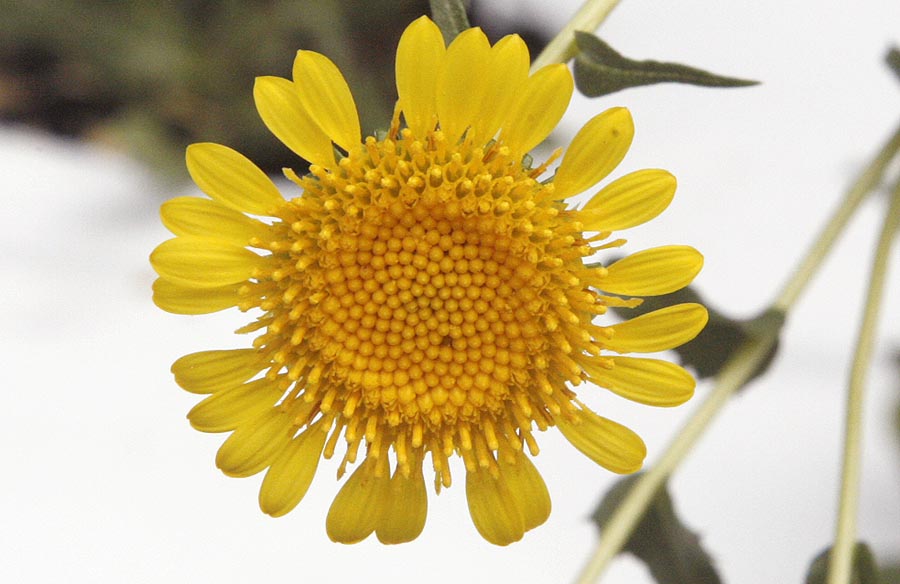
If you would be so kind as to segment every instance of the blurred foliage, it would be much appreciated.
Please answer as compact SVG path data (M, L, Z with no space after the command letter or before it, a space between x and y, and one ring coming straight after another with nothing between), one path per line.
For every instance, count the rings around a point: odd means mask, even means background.
M649 60L639 61L626 58L614 50L611 46L594 35L586 32L576 31L576 42L579 52L575 60L575 75L576 85L580 92L589 97L595 97L605 95L628 88L665 82L671 82L712 87L744 87L758 84L759 82L721 76L681 64Z
M672 499L665 485L650 505L624 547L624 551L630 552L645 563L655 580L660 584L720 584L721 580L710 557L702 547L698 536L683 524L675 512ZM609 490L592 516L601 532L615 510L642 474L638 473L622 478Z
M851 579L849 584L886 584L878 570L874 556L869 548L865 543L857 542L855 546ZM831 552L830 547L816 556L811 565L804 584L825 584L828 576L828 565Z
M289 165L302 172L304 163L272 137L257 116L252 97L253 78L263 75L290 77L294 53L301 48L326 53L341 69L354 93L366 134L388 125L396 96L393 71L396 43L407 24L430 10L428 0L175 0L168 2L85 0L0 0L0 117L1 121L28 125L62 135L99 141L129 152L172 175L183 177L184 146L196 141L214 141L237 148L271 174ZM546 42L543 34L521 22L482 23L477 3L473 3L469 16L494 40L511 32L522 32L534 55Z
M784 314L772 311L768 311L754 318L741 320L728 317L719 311L692 287L689 286L674 293L648 298L638 307L626 309L613 309L624 318L629 318L679 303L700 303L708 309L709 321L707 325L695 339L675 349L683 365L691 367L696 371L698 378L712 377L718 373L733 354L749 340L781 328L784 322ZM769 368L779 348L777 340L767 358L762 362L748 382L762 374Z

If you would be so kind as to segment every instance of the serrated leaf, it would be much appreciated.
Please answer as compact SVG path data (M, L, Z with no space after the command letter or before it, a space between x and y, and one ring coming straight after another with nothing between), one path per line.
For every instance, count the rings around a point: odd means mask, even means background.
M432 19L438 26L442 33L446 44L449 45L458 34L471 27L467 14L467 3L463 0L429 0L432 15Z
M715 376L734 353L748 341L781 328L784 321L784 314L768 311L754 318L742 320L728 317L714 307L690 286L673 293L654 297L645 298L643 303L635 308L615 308L616 314L624 318L632 318L671 305L683 303L700 303L708 309L709 320L706 326L697 337L673 350L678 354L681 364L693 368L700 379ZM750 381L765 372L771 364L780 346L777 340L770 352L751 377Z
M883 584L873 555L869 547L864 542L856 542L850 584ZM829 560L832 548L829 547L817 555L812 562L804 584L825 584L827 580L827 573Z
M671 497L665 485L651 503L623 549L633 554L645 563L658 584L720 584L721 580L708 553L701 547L699 537L682 523L675 512ZM592 516L593 520L602 532L607 522L615 510L641 475L640 473L622 478L609 490Z
M754 81L716 75L703 70L676 63L649 60L639 61L624 57L605 42L594 35L586 32L576 31L575 38L579 53L575 60L575 78L576 86L581 93L589 97L595 97L612 93L627 88L666 82L672 82L711 87L742 87L759 84Z
M886 63L891 70L900 78L900 50L896 47L892 47L888 52L885 58Z

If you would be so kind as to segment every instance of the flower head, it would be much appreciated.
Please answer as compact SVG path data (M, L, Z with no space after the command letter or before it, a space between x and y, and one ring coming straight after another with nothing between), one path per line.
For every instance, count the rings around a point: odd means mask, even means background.
M607 241L612 231L633 227L658 215L672 199L676 180L664 170L641 170L609 183L577 210L564 199L592 188L615 168L629 148L634 131L629 111L616 107L593 118L577 134L552 179L541 181L550 161L532 169L526 153L546 138L566 109L574 86L567 67L553 64L529 76L528 50L518 36L508 36L492 46L478 28L466 30L446 48L438 28L424 16L407 27L398 47L396 70L399 101L387 136L363 139L351 90L334 64L321 54L300 50L294 63L293 80L259 77L253 90L260 116L272 132L311 166L307 176L284 172L302 191L287 201L267 176L241 154L220 144L194 144L186 151L189 173L210 199L181 196L162 205L162 221L177 236L159 245L150 258L159 276L154 286L154 302L167 311L185 314L209 313L232 307L262 310L261 316L238 332L256 334L251 349L205 351L185 356L172 365L177 383L190 392L209 395L188 413L191 425L204 432L232 432L218 452L216 463L229 476L248 476L267 469L258 500L263 511L276 517L288 512L304 497L321 459L341 455L338 474L355 465L328 512L327 533L335 541L355 543L374 532L386 544L414 540L424 527L427 501L423 464L430 460L436 489L451 486L451 458L462 457L470 514L480 534L492 543L507 545L547 519L551 508L546 486L529 458L539 453L534 431L556 426L577 449L613 472L630 473L641 467L646 448L636 433L587 409L573 389L587 381L639 402L667 407L689 399L695 382L687 372L668 361L620 356L668 350L694 337L706 323L706 310L695 304L677 305L616 324L595 322L612 306L636 306L640 296L668 293L687 285L701 268L702 256L687 246L665 246L636 253L605 267L589 259L600 249L620 246L624 240Z

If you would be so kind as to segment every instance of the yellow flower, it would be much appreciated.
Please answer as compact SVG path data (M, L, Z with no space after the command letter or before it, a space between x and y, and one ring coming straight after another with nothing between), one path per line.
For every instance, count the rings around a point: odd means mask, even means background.
M244 156L225 146L208 143L189 146L186 163L193 180L210 198L178 197L162 205L162 222L177 236L159 245L150 257L157 272L153 301L169 313L202 314L234 307L263 313L240 332L257 334L251 349L202 351L180 358L172 367L177 383L190 392L208 395L187 416L198 431L231 432L215 459L226 475L244 477L267 469L258 497L262 511L276 517L291 511L306 493L322 457L331 458L342 443L339 476L366 452L333 501L326 523L328 536L338 542L358 542L374 532L383 543L414 540L424 527L427 503L423 464L430 458L436 490L451 485L451 456L463 458L469 511L479 533L490 542L506 546L546 520L550 511L549 492L529 457L539 453L533 431L556 426L577 449L613 472L629 473L641 468L646 446L634 432L587 409L572 389L587 381L644 404L670 407L689 399L696 383L688 372L667 361L618 355L668 350L694 338L708 319L703 306L681 304L616 324L594 323L611 306L636 306L641 300L627 297L668 293L687 285L702 267L702 256L690 246L666 246L638 252L605 267L585 259L625 241L602 242L614 231L639 225L663 211L674 195L675 179L663 170L640 170L609 183L577 210L563 200L591 188L617 167L631 143L634 128L628 111L617 107L594 117L577 133L551 181L539 181L551 161L531 169L526 153L545 139L564 113L574 87L565 65L550 65L530 76L528 51L519 36L508 36L492 46L477 27L463 32L446 48L436 25L425 16L410 24L399 42L396 64L398 104L386 138L362 137L356 108L347 84L334 64L321 54L300 50L293 65L293 81L272 77L257 78L253 93L262 120L281 141L312 164L307 177L284 171L303 193L286 201L268 177Z

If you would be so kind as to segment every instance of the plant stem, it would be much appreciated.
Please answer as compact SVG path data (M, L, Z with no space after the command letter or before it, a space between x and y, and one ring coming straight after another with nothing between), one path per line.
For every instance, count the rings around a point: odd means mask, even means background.
M661 487L690 450L734 392L746 383L766 358L780 331L778 326L773 326L749 341L729 359L717 376L714 388L677 434L655 465L640 478L626 495L604 528L597 547L576 581L580 584L590 584L598 579L616 554L621 550ZM838 237L861 202L878 185L887 166L900 149L900 128L899 126L846 194L844 199L771 305L770 312L784 314L791 308L817 271Z
M809 281L814 275L851 217L868 194L877 187L888 164L900 149L900 128L898 128L866 169L862 172L845 197L841 205L831 217L805 256L776 297L772 307L786 313L795 302Z
M552 63L565 63L577 54L574 31L594 32L621 0L587 0L569 21L545 48L532 64L532 72Z
M662 485L690 450L722 407L726 404L732 394L747 381L769 352L777 336L777 329L765 337L748 342L720 372L717 385L682 428L655 465L637 481L610 518L603 531L597 547L576 581L580 584L590 584L597 580L613 558L622 548Z
M847 584L851 582L856 535L856 520L860 486L863 414L865 382L873 351L892 241L900 222L900 179L893 189L891 200L878 241L869 282L862 323L860 327L855 354L849 381L844 443L841 489L835 542L829 559L828 584Z

